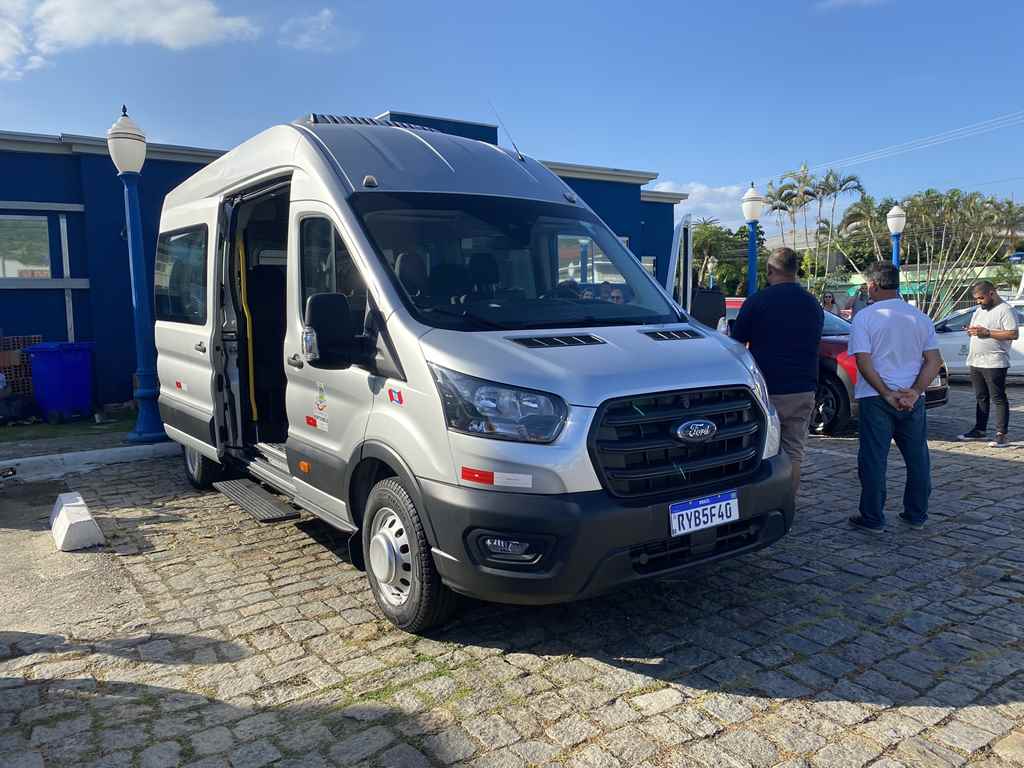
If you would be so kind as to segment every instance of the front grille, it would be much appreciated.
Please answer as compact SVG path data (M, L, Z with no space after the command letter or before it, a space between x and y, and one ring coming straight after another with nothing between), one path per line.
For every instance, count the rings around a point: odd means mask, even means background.
M672 494L680 500L719 488L733 487L755 471L760 463L765 430L763 413L750 390L744 387L676 391L616 399L604 403L599 410L590 434L589 448L595 467L606 489L616 497L631 498ZM693 419L708 419L717 425L717 433L705 443L685 443L675 436L676 426Z
M640 574L651 574L684 565L691 561L717 556L746 547L757 542L761 524L759 517L730 523L713 529L716 536L714 545L704 548L695 548L691 540L693 535L685 535L668 539L663 539L636 545L630 548L631 563L634 571Z
M521 337L511 337L512 341L528 348L555 348L577 346L606 344L604 340L589 334L582 335L543 336Z

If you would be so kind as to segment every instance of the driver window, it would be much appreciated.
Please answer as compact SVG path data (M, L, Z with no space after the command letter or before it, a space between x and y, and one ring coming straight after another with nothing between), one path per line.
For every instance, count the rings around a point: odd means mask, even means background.
M311 217L302 220L300 231L301 271L302 292L301 305L303 313L309 296L318 293L341 293L348 298L354 328L362 329L367 301L367 291L361 275L330 220L323 217Z

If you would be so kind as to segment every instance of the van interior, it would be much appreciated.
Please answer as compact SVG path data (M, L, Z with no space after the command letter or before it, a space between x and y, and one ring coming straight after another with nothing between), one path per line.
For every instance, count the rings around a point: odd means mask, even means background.
M253 200L244 202L238 207L232 254L232 291L236 306L239 329L239 384L242 392L237 393L243 406L243 437L246 444L282 445L287 439L287 417L285 407L286 376L284 366L284 345L286 330L287 279L286 275L288 232L289 187L285 185Z

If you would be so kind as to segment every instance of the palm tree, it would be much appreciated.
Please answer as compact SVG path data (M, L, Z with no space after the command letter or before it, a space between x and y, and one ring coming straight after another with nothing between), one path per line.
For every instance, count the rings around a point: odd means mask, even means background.
M878 238L878 227L881 221L874 199L869 195L862 193L860 198L848 207L839 226L839 231L848 237L862 234L866 230L873 247L876 258L879 262L884 259Z
M784 180L789 179L789 191L788 195L791 208L791 217L795 231L796 214L802 212L804 224L804 249L808 251L809 231L807 217L807 206L816 198L816 180L804 162L798 170L787 173L781 178Z
M829 168L822 180L821 191L824 197L831 198L831 207L827 233L826 256L826 279L830 270L835 268L839 264L834 264L831 255L832 240L835 229L835 221L837 202L840 196L856 192L864 195L864 189L859 176L851 174L843 176L834 170Z
M765 196L765 211L767 215L775 214L781 234L783 247L786 245L784 222L784 216L789 212L789 206L780 189L770 181L767 186Z

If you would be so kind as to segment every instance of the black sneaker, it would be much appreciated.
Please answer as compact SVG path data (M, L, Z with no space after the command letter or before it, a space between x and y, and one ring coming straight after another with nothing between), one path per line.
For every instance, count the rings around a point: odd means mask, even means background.
M898 517L906 524L912 528L916 530L920 530L924 528L924 522L913 521L906 512L901 512Z
M958 435L958 440L963 441L984 440L986 437L986 433L975 428L965 433Z
M848 521L851 526L855 528L866 532L878 534L883 532L885 528L884 524L876 526L868 524L861 515L849 516Z

